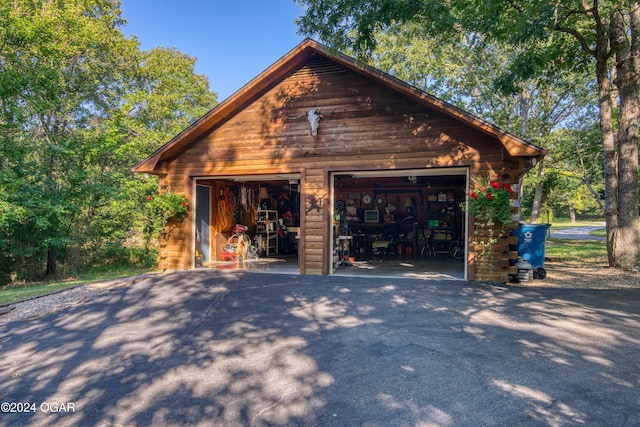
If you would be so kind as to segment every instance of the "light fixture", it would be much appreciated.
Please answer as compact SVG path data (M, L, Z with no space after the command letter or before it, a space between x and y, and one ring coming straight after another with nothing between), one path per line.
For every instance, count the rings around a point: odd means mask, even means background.
M261 200L268 199L269 197L268 191L267 191L266 187L260 187L259 193L258 194L258 198Z
M523 159L523 172L527 172L534 167L537 163L537 159L534 157L527 157Z
M268 207L268 203L269 195L266 187L260 187L259 189L258 196L260 209L267 210L269 206Z
M288 190L290 194L294 191L299 192L299 181L296 179L289 179L288 181L288 185L284 186L283 188L284 190Z
M414 202L413 197L409 196L411 197L407 197L404 204L405 211L407 215L412 215L415 203Z

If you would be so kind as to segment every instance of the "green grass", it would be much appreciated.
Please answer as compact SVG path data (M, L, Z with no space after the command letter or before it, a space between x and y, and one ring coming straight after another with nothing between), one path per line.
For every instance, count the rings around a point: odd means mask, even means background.
M106 280L111 280L145 273L153 270L148 268L130 267L124 267L119 269L107 270L102 269L92 271L74 278L59 281L42 283L36 283L16 284L5 286L0 288L0 305L3 305L36 297L45 295L84 284Z
M553 261L564 262L569 264L578 265L592 264L599 265L607 265L606 241L560 239L554 238L547 238L545 248L545 257L549 258ZM579 221L571 223L569 219L557 218L551 223L551 231L571 228L592 226L595 227L603 227L590 233L592 235L602 237L606 237L606 233L603 220L597 221Z
M560 261L570 264L583 265L587 264L596 265L607 265L606 241L584 240L572 240L566 239L548 238L546 241L545 252L545 256L549 258L553 261Z

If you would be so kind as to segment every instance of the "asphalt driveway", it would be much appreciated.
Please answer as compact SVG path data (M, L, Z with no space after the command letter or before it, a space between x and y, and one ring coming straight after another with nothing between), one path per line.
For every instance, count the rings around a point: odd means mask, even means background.
M604 224L601 226L587 226L566 228L557 230L552 228L550 232L550 237L577 240L606 240L606 237L600 236L595 236L591 234L593 231L605 228Z
M151 277L132 286L119 288L51 314L28 321L0 322L0 377L2 409L22 411L0 414L0 425L68 426L249 425L408 426L640 426L640 294L636 291L514 288L459 281L447 282L347 277L323 277L214 271L190 271Z

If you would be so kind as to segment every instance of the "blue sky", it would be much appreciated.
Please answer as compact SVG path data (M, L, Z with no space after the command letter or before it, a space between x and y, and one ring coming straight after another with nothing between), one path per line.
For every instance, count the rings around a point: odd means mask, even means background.
M128 22L123 32L128 36L136 36L141 44L141 49L146 50L161 46L174 47L184 53L197 58L195 72L208 76L210 89L218 93L218 100L222 101L235 92L297 45L304 37L298 35L294 19L303 13L302 8L291 0L151 0L122 0L122 15Z

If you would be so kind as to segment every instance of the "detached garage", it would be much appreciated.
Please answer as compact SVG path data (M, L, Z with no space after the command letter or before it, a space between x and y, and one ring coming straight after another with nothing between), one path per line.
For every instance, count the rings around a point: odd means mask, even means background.
M169 224L160 247L160 266L164 269L184 269L219 264L233 232L241 228L257 247L262 259L291 257L297 272L316 275L381 272L401 264L418 276L438 273L439 260L453 265L456 277L475 280L479 269L472 242L474 220L461 209L472 176L481 175L515 187L523 173L545 153L541 149L459 109L375 69L360 64L345 55L335 54L313 40L306 40L264 72L132 169L136 172L159 175L161 189L184 194L191 203L190 215L183 221ZM496 280L505 281L514 257L506 244L500 255L491 261ZM448 254L452 242L460 242L459 262Z

